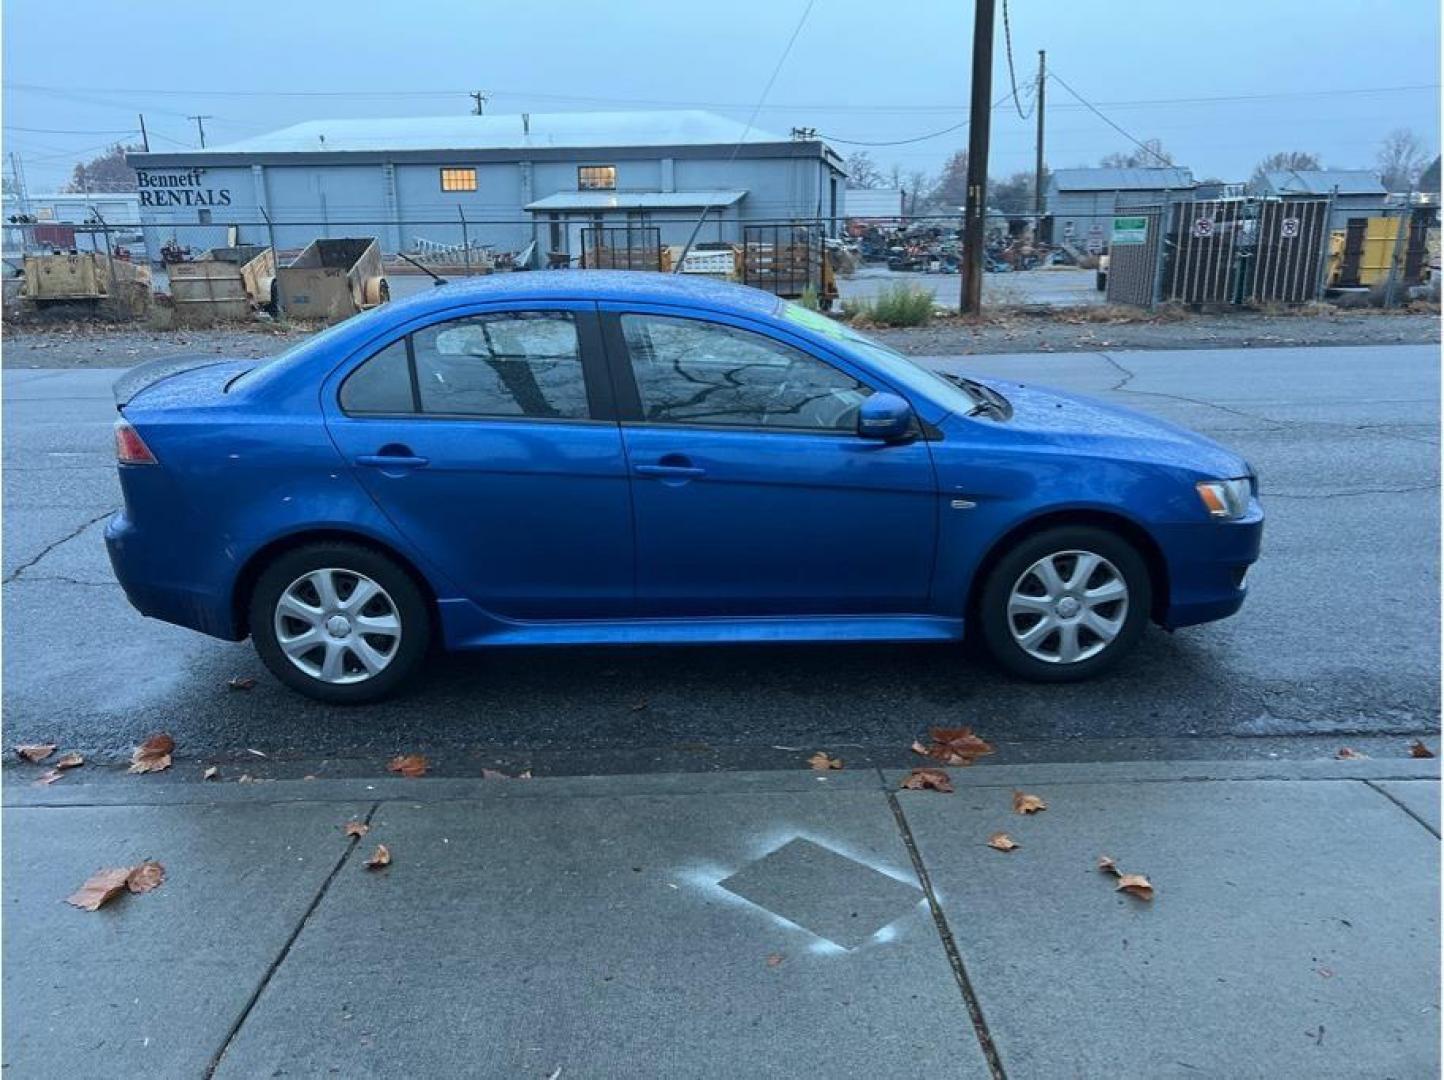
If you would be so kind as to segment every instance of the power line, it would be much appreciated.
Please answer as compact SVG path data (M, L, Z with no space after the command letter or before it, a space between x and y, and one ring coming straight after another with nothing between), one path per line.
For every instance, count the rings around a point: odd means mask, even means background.
M881 141L870 141L852 140L824 134L820 137L829 142L866 147L884 147L906 145L921 142L954 132L968 126L971 117L958 123L943 129L922 135L899 140ZM990 108L996 108L1011 96L1011 92L1003 95Z
M466 97L472 92L464 89L311 91L307 90L193 90L118 88L71 88L28 83L7 83L5 88L74 97L80 94L122 94L141 96L226 97L251 98L284 97L345 98L411 98ZM1441 83L1270 92L1258 93L1099 101L1097 106L1115 108L1258 101L1428 91L1439 90ZM688 107L746 109L755 107L753 103L678 99L655 99L558 94L520 90L492 90L492 96L562 102L665 107ZM862 112L949 112L958 109L955 104L839 105L835 102L793 103L764 104L760 109L771 110ZM1086 106L1058 105L1059 109L1080 109Z
M1005 33L1005 45L1011 89L1011 96L1020 118L1027 120L1031 114L1024 112L1022 104L1020 100L1014 67L1014 61L1012 47L1008 0L1003 0L1002 10Z
M1090 109L1095 115L1146 153L1157 159L1165 166L1170 166L1174 164L1171 160L1135 137L1113 121L1084 98L1059 76L1054 72L1050 71L1047 76L1057 82L1075 98Z

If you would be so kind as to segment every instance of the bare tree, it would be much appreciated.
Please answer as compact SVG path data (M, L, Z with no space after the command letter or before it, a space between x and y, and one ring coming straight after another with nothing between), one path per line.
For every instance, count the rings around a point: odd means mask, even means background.
M866 150L860 150L851 154L845 159L844 168L848 175L847 186L854 189L874 189L882 186L884 177L881 171Z
M935 185L924 170L913 170L904 177L901 185L905 199L905 215L916 216L931 209L937 198Z
M1125 168L1152 167L1170 166L1174 164L1173 156L1164 148L1160 139L1150 138L1144 140L1136 149L1126 152L1117 152L1107 155L1100 160L1100 165L1104 167Z
M1400 128L1392 131L1384 137L1376 159L1380 181L1389 192L1400 192L1413 190L1427 160L1425 148L1421 139L1412 130Z
M1323 167L1318 156L1310 152L1293 150L1276 152L1269 155L1257 163L1248 182L1248 189L1255 193L1261 192L1265 186L1267 173L1283 171L1315 171Z
M932 194L933 198L939 205L952 209L960 208L965 204L967 196L968 155L966 150L957 150L949 157L944 164Z
M116 143L101 154L86 162L78 162L74 167L71 180L64 190L72 192L134 191L138 189L137 173L125 163L125 153L142 151L142 146Z

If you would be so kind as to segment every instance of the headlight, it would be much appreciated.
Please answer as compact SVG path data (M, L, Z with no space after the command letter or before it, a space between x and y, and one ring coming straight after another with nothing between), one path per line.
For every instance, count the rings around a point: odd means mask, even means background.
M1202 481L1197 483L1196 488L1201 499L1209 514L1214 518L1228 520L1239 518L1247 511L1251 490L1251 480L1247 477L1226 480Z

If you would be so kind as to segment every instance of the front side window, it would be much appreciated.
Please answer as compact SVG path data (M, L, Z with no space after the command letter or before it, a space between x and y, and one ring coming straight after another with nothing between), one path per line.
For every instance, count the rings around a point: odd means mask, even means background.
M621 323L641 402L643 418L648 422L771 428L810 431L855 432L859 405L873 391L852 377L807 353L755 333L708 322L652 315L622 315Z
M616 167L611 165L605 166L579 166L578 171L578 190L616 190Z
M467 317L430 326L412 334L413 355L421 412L429 414L550 419L586 419L589 414L578 336L572 315L562 312L508 312Z
M441 190L447 192L474 192L478 190L477 179L477 173L475 168L465 168L452 167L440 169L440 182Z

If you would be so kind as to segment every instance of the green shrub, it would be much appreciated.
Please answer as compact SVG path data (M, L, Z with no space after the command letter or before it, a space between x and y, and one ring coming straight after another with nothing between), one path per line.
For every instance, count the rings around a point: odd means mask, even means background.
M808 284L801 294L798 299L798 304L802 307L809 310L816 311L820 311L820 303L817 288L812 284Z
M877 297L858 306L857 314L878 325L902 327L925 325L932 317L935 301L933 292L923 287L906 283L895 283L882 290Z

